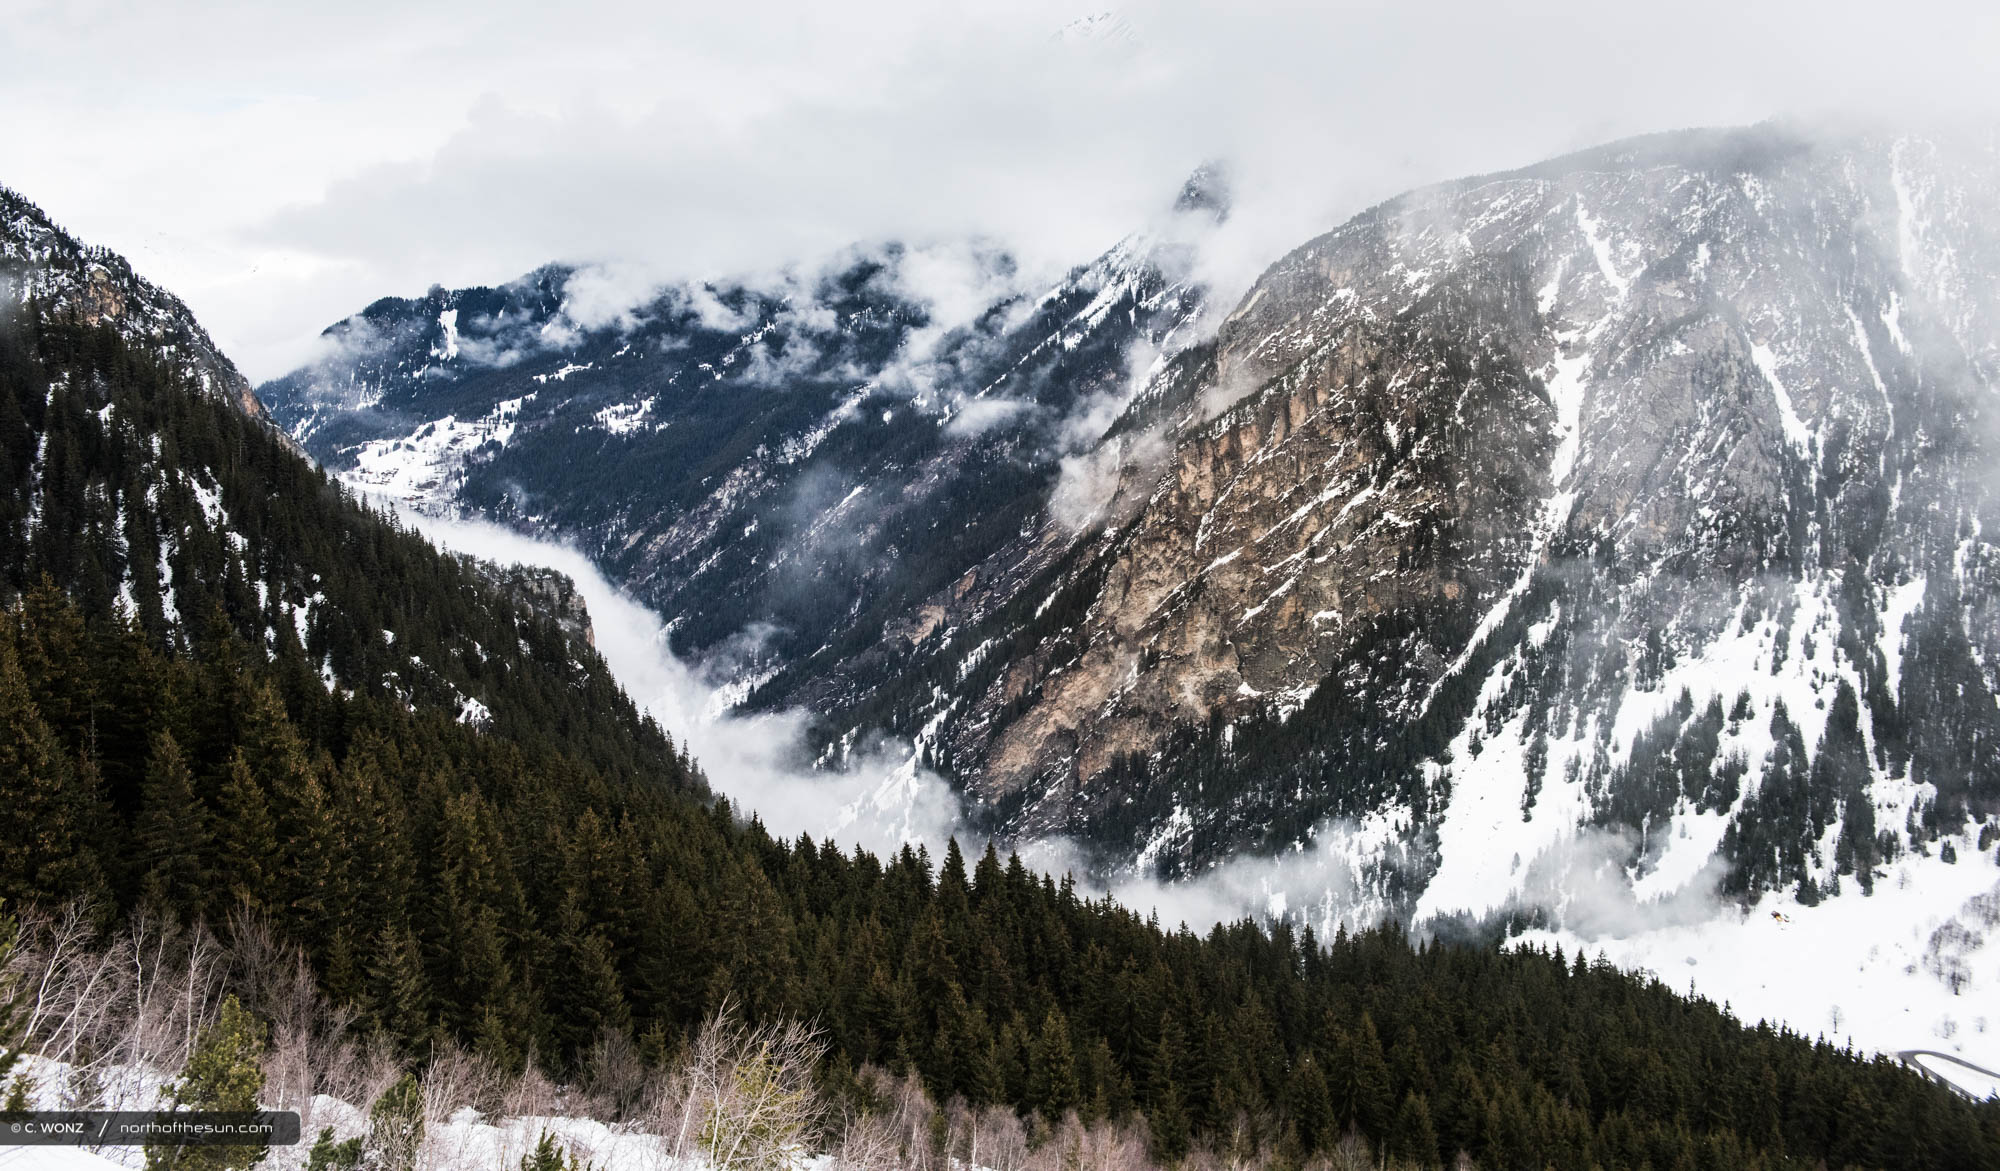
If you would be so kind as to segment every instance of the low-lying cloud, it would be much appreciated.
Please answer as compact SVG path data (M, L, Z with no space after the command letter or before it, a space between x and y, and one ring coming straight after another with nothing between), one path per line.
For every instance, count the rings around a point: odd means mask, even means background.
M805 750L806 712L740 714L730 710L745 678L755 678L765 633L752 630L730 644L722 671L703 670L672 654L661 618L611 584L582 552L486 523L406 514L405 519L440 546L498 562L546 566L573 577L589 610L599 651L627 693L689 747L717 791L785 838L803 834L882 852L922 843L936 859L954 836L970 855L984 849L985 837L971 827L965 805L946 780L919 766L910 743L879 736L851 748L840 768L816 768ZM1282 918L1326 936L1342 926L1350 931L1410 913L1386 894L1388 878L1399 873L1404 887L1422 887L1422 850L1412 838L1407 814L1392 810L1361 821L1336 818L1320 825L1306 844L1269 856L1240 856L1223 860L1190 879L1162 881L1147 874L1098 872L1089 851L1059 836L1019 844L1023 860L1041 871L1073 874L1086 891L1114 893L1121 904L1197 930L1247 917L1267 922ZM1515 891L1484 917L1487 924L1520 915L1587 939L1615 939L1711 921L1726 909L1718 890L1725 866L1719 857L1674 890L1654 897L1640 894L1630 868L1638 850L1629 831L1580 827L1525 863ZM1411 925L1422 933L1440 925L1429 921Z
M1586 827L1564 836L1526 864L1520 886L1512 900L1511 910L1538 913L1549 924L1591 939L1624 937L1658 929L1705 922L1715 917L1721 909L1720 887L1727 874L1727 863L1718 852L1691 879L1671 890L1649 898L1641 894L1630 867L1639 853L1637 834L1627 829Z
M875 850L895 849L905 841L939 843L961 828L957 798L940 778L915 766L908 752L886 743L855 752L842 772L815 771L803 754L806 715L796 712L739 716L721 711L716 688L700 671L671 653L660 617L617 589L578 551L485 523L406 514L405 519L440 546L492 561L550 567L573 577L588 607L598 649L625 690L665 728L684 741L718 791L747 812L756 812L773 832L790 838L805 833ZM755 658L754 638L732 649L734 656Z
M440 546L495 562L550 567L573 577L588 607L599 651L627 693L689 748L718 792L785 838L804 834L881 852L920 842L937 858L953 836L969 854L984 849L985 837L970 828L961 799L943 779L917 765L910 744L881 738L856 746L840 769L814 769L804 753L806 713L794 711L744 715L727 711L728 699L703 672L672 654L661 619L608 582L587 557L575 550L488 524L406 514L405 519ZM1022 844L1022 859L1041 870L1074 873L1085 890L1114 892L1124 905L1202 930L1225 920L1287 916L1324 932L1344 923L1350 930L1381 918L1387 908L1372 892L1371 877L1388 856L1384 833L1337 821L1321 827L1312 848L1271 858L1245 857L1225 861L1194 880L1166 882L1143 876L1093 877L1087 852L1059 837ZM733 651L737 669L756 657L754 635Z
M1055 522L1072 533L1082 532L1106 518L1126 479L1149 482L1167 455L1167 444L1157 429L1118 436L1087 451L1065 456L1060 460L1058 478L1050 499L1049 514Z
M945 428L947 435L960 438L974 438L1006 425L1023 413L1034 410L1035 404L1028 401L1004 397L968 398L957 406Z

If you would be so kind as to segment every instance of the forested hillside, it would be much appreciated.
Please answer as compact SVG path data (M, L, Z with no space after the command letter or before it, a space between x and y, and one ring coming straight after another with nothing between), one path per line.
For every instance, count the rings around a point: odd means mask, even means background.
M1970 1105L1893 1064L1735 1021L1723 1009L1578 957L1410 944L1394 928L1330 941L1242 923L1201 936L1163 928L988 851L976 862L907 849L886 860L806 840L780 843L704 792L697 770L618 693L591 652L478 573L356 505L254 423L107 329L29 317L0 332L0 430L9 603L0 650L0 898L28 908L88 897L107 925L142 907L214 922L252 909L306 955L321 987L413 1062L451 1039L510 1069L532 1061L565 1078L608 1036L661 1063L725 1000L751 1021L815 1020L829 1039L825 1086L865 1107L857 1073L868 1064L917 1073L933 1096L1013 1107L1045 1128L1067 1117L1141 1119L1158 1160L1217 1143L1292 1162L1355 1130L1379 1150L1431 1165L1464 1151L1492 1166L1992 1166L2000 1156L2000 1106Z
M93 895L107 917L148 902L187 918L260 909L310 956L326 992L416 1057L450 1037L513 1069L533 1056L564 1077L606 1033L627 1038L652 1062L671 1059L703 1016L730 1000L753 1022L808 1018L827 1028L835 1089L865 1062L919 1074L935 1098L1012 1106L1046 1122L1142 1115L1160 1157L1248 1128L1252 1145L1300 1154L1331 1145L1349 1128L1423 1163L1463 1149L1488 1165L1730 1167L1795 1165L1985 1167L2000 1147L2000 1106L1973 1107L1897 1066L1765 1027L1746 1029L1717 1007L1584 959L1456 946L1414 948L1394 929L1326 942L1251 925L1173 933L987 852L970 871L954 845L940 867L911 849L885 861L804 840L787 844L647 777L617 778L559 751L529 749L436 715L306 685L285 695L286 654L269 663L232 635L191 656L157 650L130 622L90 621L58 590L41 587L13 608L0 639L0 784L8 791L0 887L17 904ZM123 711L115 739L93 731L92 712Z
M91 623L125 616L134 637L163 653L209 654L227 632L278 665L278 684L294 706L330 689L495 726L510 740L545 742L618 773L661 775L675 785L701 784L664 736L620 692L593 651L532 605L526 587L438 549L363 506L259 423L197 387L149 347L130 343L113 329L29 314L0 328L0 587L14 598L45 580L59 584ZM102 760L107 770L130 767L133 750ZM87 717L109 723L110 710Z

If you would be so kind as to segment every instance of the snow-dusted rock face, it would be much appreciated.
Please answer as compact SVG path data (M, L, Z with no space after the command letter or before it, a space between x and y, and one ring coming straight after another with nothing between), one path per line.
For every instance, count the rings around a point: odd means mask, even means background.
M1196 871L1234 852L1294 846L1333 816L1389 834L1373 893L1406 913L1502 909L1547 872L1533 863L1560 842L1606 842L1643 894L1667 894L1701 877L1814 899L1957 833L1968 851L2000 799L2000 616L1988 526L2000 345L2000 171L1992 143L1760 129L1653 136L1411 194L1365 213L1286 256L1196 345L1200 299L1172 247L1130 240L1036 301L1001 297L942 335L911 288L913 255L892 251L784 290L680 289L614 321L580 325L578 273L549 269L510 287L380 303L331 332L346 343L328 362L265 388L279 417L349 480L576 540L673 623L677 648L723 665L757 703L811 706L830 761L877 729L904 735L1003 832L1081 836L1112 860ZM1183 211L1213 215L1216 184L1198 180Z
M32 304L48 315L73 315L89 325L114 324L127 339L158 347L181 360L198 386L229 401L252 417L266 421L270 418L247 380L218 348L181 299L137 275L123 257L105 249L87 246L53 223L35 204L0 186L0 302L12 307Z
M860 250L818 273L668 289L631 308L591 315L602 272L550 267L500 289L434 290L421 300L384 300L329 330L324 359L259 391L294 435L349 484L439 513L469 512L577 544L671 622L676 651L707 660L717 677L760 702L847 710L896 673L937 622L925 599L998 553L1032 542L1064 459L1091 447L1130 397L1134 371L1188 341L1204 303L1184 243L1136 235L1036 297L1019 294L1010 258L982 247ZM1186 193L1172 221L1193 231L1216 216L1221 192L1212 175Z
M1870 879L1870 865L1991 816L1999 796L1992 558L1987 542L2000 267L1992 145L1757 130L1653 136L1503 175L1427 189L1376 208L1277 262L1204 345L1181 353L1110 430L1100 504L1088 533L1018 591L943 600L939 627L965 629L919 686L875 698L1017 831L1083 833L1115 853L1198 868L1236 849L1290 845L1330 815L1393 814L1417 855L1385 882L1436 911L1503 906L1537 851L1586 825L1632 834L1634 871L1671 890L1721 856L1737 889L1800 888L1807 897Z

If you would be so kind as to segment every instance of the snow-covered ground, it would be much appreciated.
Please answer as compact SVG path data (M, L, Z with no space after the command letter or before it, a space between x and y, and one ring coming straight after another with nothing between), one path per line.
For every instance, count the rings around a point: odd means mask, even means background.
M468 460L484 447L504 447L512 440L521 407L536 396L532 394L501 402L484 418L462 421L451 415L424 424L407 437L369 441L357 451L355 466L339 478L355 489L423 508L446 509L453 499L454 483Z
M1909 1059L1923 1068L1950 1080L1960 1087L1979 1097L1991 1097L2000 1096L2000 1077L1982 1070L1970 1068L1955 1061L1942 1059L1932 1054L1915 1054Z
M1883 1054L1923 1048L1953 1054L1989 1069L2000 1069L2000 946L1981 947L1996 929L1984 919L2000 902L2000 871L1990 850L1979 854L1961 839L1957 863L1908 855L1894 864L1868 897L1855 890L1806 908L1788 894L1767 894L1746 914L1719 907L1711 918L1614 935L1585 936L1573 931L1530 931L1521 942L1603 954L1623 968L1649 970L1671 986L1727 1003L1741 1020L1781 1022L1800 1032ZM1950 1062L1934 1062L1930 1068L1972 1092L1992 1092L1993 1084ZM1955 993L1944 975L1957 957L1963 982ZM1993 902L1967 907L1983 895Z
M1958 861L1944 862L1940 842L1901 854L1865 896L1851 876L1841 879L1844 893L1807 908L1789 891L1767 893L1749 911L1714 894L1725 867L1719 848L1730 819L1751 798L1773 746L1772 716L1781 703L1810 753L1817 751L1837 689L1865 690L1854 665L1834 648L1826 632L1838 628L1834 583L1810 578L1797 584L1785 620L1739 613L1727 629L1670 668L1655 685L1620 696L1605 736L1594 713L1569 735L1547 740L1544 780L1528 804L1529 712L1500 706L1525 651L1519 647L1492 666L1468 723L1450 747L1450 800L1437 829L1440 865L1419 902L1416 919L1469 913L1474 919L1522 905L1546 911L1563 929L1530 933L1525 942L1603 953L1622 968L1651 970L1665 982L1729 1004L1746 1023L1762 1019L1878 1053L1933 1048L2000 1070L2000 947L1984 947L2000 929L2000 863L1969 834L1951 841ZM1626 865L1636 843L1628 834L1591 828L1592 800L1584 778L1594 751L1616 766L1685 693L1697 718L1712 700L1750 713L1723 726L1715 759L1743 761L1749 774L1733 808L1702 810L1684 798L1653 832L1643 869ZM1864 704L1859 725L1872 767L1876 822L1908 844L1907 819L1935 791L1889 771L1873 751L1873 722ZM1903 623L1923 597L1925 581L1917 577L1886 596L1881 649L1896 679ZM1837 822L1815 846L1814 875L1823 887L1833 879ZM1936 1071L1979 1093L1956 1066ZM1488 711L1504 714L1497 732L1489 731ZM1547 634L1538 626L1526 641L1537 646ZM1432 780L1445 779L1447 766L1433 763Z
M691 1171L699 1165L671 1157L662 1136L582 1118L529 1116L489 1119L468 1107L427 1125L424 1166L434 1171L501 1171L518 1166L546 1132L595 1171ZM142 1147L108 1147L97 1151L68 1147L0 1147L0 1171L128 1171L146 1166ZM367 1121L364 1109L321 1094L302 1110L302 1141L296 1146L273 1147L260 1167L272 1171L293 1171L304 1167L321 1128L333 1128L336 1140L362 1134ZM59 1062L29 1057L22 1065L34 1082L33 1106L45 1110L65 1109L62 1090L70 1068ZM113 1078L115 1099L106 1108L142 1110L159 1108L163 1078L122 1072Z

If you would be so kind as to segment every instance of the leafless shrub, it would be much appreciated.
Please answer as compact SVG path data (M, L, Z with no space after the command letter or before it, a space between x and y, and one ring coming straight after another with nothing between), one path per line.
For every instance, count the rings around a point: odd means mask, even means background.
M358 1041L355 1025L358 1014L352 1007L332 1005L320 994L312 972L302 953L273 953L275 958L258 1008L271 1022L270 1042L265 1061L267 1103L273 1108L299 1110L304 1123L310 1126L314 1096L324 1092L340 1098L358 1088L362 1094L349 1100L371 1101L394 1078L394 1057L378 1049L375 1055L388 1061L371 1061L367 1047Z
M91 925L98 919L93 907L79 902L55 912L28 910L21 917L21 943L12 962L27 994L26 1035L30 1048L46 1057L70 1064L80 1079L96 1078L107 1109L142 1105L148 1073L161 1076L183 1066L198 1034L216 1013L226 979L226 953L210 934L150 916L136 916L126 928L104 939Z
M1994 891L1974 896L1967 901L1962 909L1961 913L1986 928L2000 927L2000 886L1996 886Z
M1071 1160L1062 1165L1075 1171L1144 1171L1151 1166L1145 1132L1131 1122L1121 1123L1099 1121L1081 1130L1076 1142Z
M825 1118L825 1107L812 1078L825 1047L814 1029L799 1022L751 1027L737 1021L726 1003L701 1029L678 1072L665 1081L650 1112L666 1155L678 1160L698 1159L717 1171L786 1167L807 1153Z
M976 1164L997 1171L1024 1171L1028 1165L1029 1149L1027 1134L1017 1115L1010 1109L989 1107L980 1112L977 1131L979 1159Z
M543 1073L536 1061L531 1058L521 1073L512 1079L502 1097L498 1112L509 1117L546 1117L557 1113L561 1096L559 1087Z
M226 937L220 940L202 925L187 926L143 910L113 932L98 933L94 908L78 903L53 912L31 910L22 916L22 944L13 961L29 993L29 1044L41 1055L70 1065L64 1092L73 1100L112 1109L148 1108L161 1080L184 1066L202 1029L215 1018L224 993L232 993L272 1024L265 1066L267 1101L276 1108L298 1110L309 1127L315 1096L324 1093L348 1102L371 1103L401 1073L400 1062L386 1040L358 1035L353 1011L327 1002L300 950L280 943L265 919L243 910L231 916Z
M872 1104L864 1110L848 1109L833 1128L839 1136L829 1153L836 1168L858 1171L904 1171L924 1165L924 1144L915 1142L929 1133L931 1105L914 1079L896 1076L876 1066L864 1065L856 1076L864 1097Z
M894 1120L881 1113L868 1113L850 1120L844 1127L839 1141L830 1153L833 1167L841 1171L900 1171L905 1165L902 1155L902 1137Z
M326 1053L326 1063L317 1070L318 1092L347 1103L363 1103L375 1101L403 1073L403 1063L392 1042L386 1036L375 1034Z
M422 1089L422 1117L427 1133L436 1134L451 1116L468 1107L477 1111L490 1112L508 1096L510 1080L494 1063L448 1039L435 1044L419 1078ZM534 1113L554 1113L552 1109Z
M633 1119L642 1112L647 1088L648 1071L637 1047L624 1031L606 1029L583 1057L580 1091L588 1098L587 1114L605 1121L621 1122Z
M1239 1112L1228 1124L1209 1136L1189 1154L1183 1163L1184 1171L1247 1171L1267 1165L1276 1138L1274 1121L1267 1115ZM1336 1171L1348 1171L1348 1164L1343 1162L1345 1147L1344 1143L1331 1154L1327 1165ZM1363 1143L1359 1148L1364 1161L1356 1166L1373 1169L1373 1161Z
M887 1122L896 1137L902 1155L899 1165L912 1171L935 1171L947 1163L950 1137L920 1079L915 1074L893 1075L878 1069L870 1069L866 1079L871 1095L880 1105L874 1113Z
M1358 1133L1350 1129L1343 1137L1330 1155L1329 1162L1332 1171L1369 1171L1376 1166L1369 1143Z

